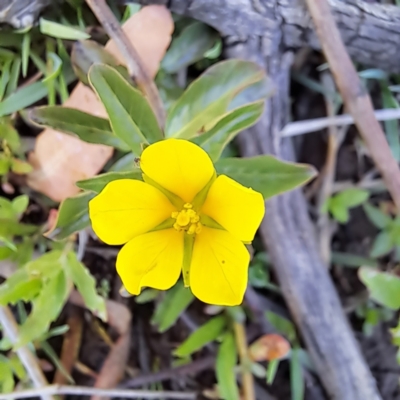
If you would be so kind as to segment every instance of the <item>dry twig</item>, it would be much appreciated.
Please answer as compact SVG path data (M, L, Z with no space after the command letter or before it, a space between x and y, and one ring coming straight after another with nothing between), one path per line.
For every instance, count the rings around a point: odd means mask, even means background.
M375 117L372 103L368 94L362 84L344 45L330 9L329 3L325 0L307 0L307 5L315 25L315 27L325 55L329 64L344 102L351 115L354 117L355 123L368 148L371 155L381 173L389 191L396 205L398 210L400 210L400 170L397 163L393 157L382 128Z
M347 131L347 126L339 130L336 126L330 126L328 129L328 141L326 162L323 169L321 187L317 199L317 207L319 214L317 225L319 232L318 238L321 255L324 262L328 267L331 258L330 253L332 230L332 225L327 211L323 212L323 206L330 197L332 193L332 188L335 178L337 158L338 151ZM334 83L331 75L327 72L322 75L322 84L330 91L334 91ZM327 96L325 96L325 100L328 116L333 117L336 112L334 102Z
M21 346L16 351L17 355L27 371L29 376L37 390L40 392L41 388L49 384L48 383L36 359L27 346ZM0 306L0 324L6 337L14 344L17 342L19 334L18 330L18 326L9 308L8 307ZM42 400L54 400L51 393L37 393L42 397ZM11 394L10 399L16 397Z
M299 135L317 131L334 126L342 126L354 124L354 118L348 114L339 115L330 117L317 118L303 121L297 121L289 123L281 130L280 135L282 137L287 137ZM395 119L400 119L400 109L383 109L374 111L375 117L378 121L383 121Z
M250 367L250 359L249 359L247 343L245 327L244 327L243 323L235 322L234 321L233 326L235 334L236 344L238 351L241 364L242 385L243 393L243 400L254 400L256 399L254 387L254 379Z
M144 67L139 55L132 44L128 39L120 26L118 21L108 6L105 0L86 0L87 3L109 36L117 45L127 64L128 70L131 75L135 80L138 86L147 97L157 118L160 127L164 128L165 118L165 111L157 88Z
M192 392L183 392L153 391L137 390L115 389L103 389L80 386L49 385L43 388L34 389L10 393L8 394L0 394L0 400L9 400L29 398L40 396L43 398L43 396L64 395L90 396L107 397L118 397L134 399L161 399L159 398L169 399L196 400L196 393Z

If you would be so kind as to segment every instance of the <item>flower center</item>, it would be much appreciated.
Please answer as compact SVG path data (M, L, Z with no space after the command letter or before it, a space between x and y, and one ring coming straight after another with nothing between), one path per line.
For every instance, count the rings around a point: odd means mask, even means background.
M173 226L176 230L180 231L184 231L188 234L191 235L200 233L203 225L199 222L200 218L196 211L194 211L191 203L186 203L181 211L172 212L171 217L177 219Z

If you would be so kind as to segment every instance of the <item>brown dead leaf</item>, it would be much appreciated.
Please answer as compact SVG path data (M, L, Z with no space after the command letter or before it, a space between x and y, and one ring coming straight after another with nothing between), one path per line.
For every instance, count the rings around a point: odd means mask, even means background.
M131 335L131 322L132 316L130 311L125 305L109 299L106 299L107 318L109 325L113 327L119 334L118 338L112 346L108 355L104 361L100 371L94 384L94 388L111 388L116 387L122 378L126 367L130 351ZM69 302L80 307L85 307L82 296L74 289L69 298ZM93 395L90 400L104 400L109 398Z
M249 354L250 358L254 361L269 361L284 358L289 352L291 347L289 343L285 338L280 335L276 334L268 334L264 335L254 342L253 342L249 348Z
M87 143L68 135L56 131L52 129L45 129L37 138L34 151L29 156L29 161L35 170L28 175L27 183L30 187L45 194L55 201L61 201L78 193L80 189L75 186L76 181L93 177L100 171L113 154L113 148L106 146ZM150 75L154 77L158 70L159 64L169 45L173 28L173 21L169 11L162 5L150 5L142 8L139 12L135 14L123 25L123 29L139 54ZM72 92L70 97L64 104L65 106L78 109L105 118L107 115L102 105L93 92L80 82ZM122 58L113 41L109 41L105 47L123 63Z

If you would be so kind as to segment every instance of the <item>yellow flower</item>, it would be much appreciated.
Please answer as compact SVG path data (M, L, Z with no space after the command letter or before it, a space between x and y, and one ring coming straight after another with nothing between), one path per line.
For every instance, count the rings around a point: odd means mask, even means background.
M261 194L238 183L225 175L216 176L213 164L207 153L195 144L185 140L167 139L151 145L143 151L140 161L144 181L125 179L111 181L89 204L90 217L94 231L105 243L112 245L124 245L118 255L116 263L117 270L127 291L137 296L144 286L164 290L168 289L176 283L182 271L185 283L199 299L207 303L219 305L236 305L241 303L247 284L248 267L250 259L249 254L244 244L252 241L265 213L264 201Z

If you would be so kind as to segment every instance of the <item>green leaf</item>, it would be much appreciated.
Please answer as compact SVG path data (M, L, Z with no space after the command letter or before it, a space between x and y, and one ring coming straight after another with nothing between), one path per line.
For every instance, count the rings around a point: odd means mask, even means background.
M142 153L142 143L152 143L162 139L163 135L160 129L156 118L149 104L144 96L136 89L129 84L116 70L109 66L100 64L95 64L90 68L89 75L89 79L90 83L102 102L107 111L113 131L120 139L121 137L137 156Z
M125 179L129 179L142 180L142 171L138 168L131 171L121 172L109 172L102 174L90 179L82 180L75 183L79 188L97 193L100 193L109 182L116 180Z
M378 234L375 239L370 253L370 256L374 258L380 257L385 255L389 253L392 249L394 245L394 243L391 236L388 232L384 231Z
M17 221L9 219L1 219L0 217L0 235L6 236L7 235L25 235L33 233L39 230L39 227L35 225L25 224L26 223L21 223Z
M218 63L211 67L192 83L169 111L166 123L166 137L172 137L189 139L193 137L207 124L211 122L225 113L230 102L237 94L250 85L263 79L264 75L264 71L256 64L248 61L238 60L229 60Z
M66 255L63 251L59 250L53 250L42 255L38 258L27 263L23 268L32 276L39 278L43 281L47 281L53 279L62 269L66 259Z
M264 108L264 101L247 105L234 110L229 113L225 116L210 130L206 132L194 140L195 143L200 145L210 156L214 163L219 159L225 147L235 138L237 134L255 123L260 117Z
M161 66L167 73L176 73L181 69L190 65L198 61L204 57L205 52L211 49L218 38L217 32L208 26L200 22L194 22L184 28L178 37L173 40L171 45L162 61Z
M86 307L95 315L104 321L107 321L107 313L104 298L97 294L96 289L96 281L85 266L76 258L76 254L74 252L70 252L67 256L67 261L65 264L65 270L67 274L77 287L84 300Z
M290 364L290 377L291 395L292 393L291 400L304 400L305 392L305 385L300 358L300 348L294 348L291 353Z
M273 382L275 378L280 362L280 360L278 359L273 359L275 360L270 360L268 363L266 374L266 381L268 385L271 385Z
M61 203L58 213L58 215L55 227L53 231L47 235L50 238L56 240L62 240L74 233L86 228L90 223L89 219L88 206L89 202L95 195L95 193L89 192L84 192L73 197L68 198Z
M9 156L5 155L5 154L0 152L0 175L4 175L8 173L10 166L10 160ZM1 102L0 104L1 106Z
M31 274L25 269L19 269L7 279L4 283L0 285L0 305L4 306L10 303L13 304L21 300L26 302L30 301L38 294L42 287L42 283L40 278Z
M126 151L130 149L124 141L117 137L112 131L109 121L105 119L75 109L58 106L45 106L43 107L37 107L30 111L28 115L29 119L38 125L52 128L70 135L78 137L82 140L89 143L94 143L108 145Z
M385 272L378 271L374 269L366 267L361 267L359 270L359 277L360 279L368 289L372 298L379 303L391 309L396 310L400 308L400 279L398 276Z
M267 319L276 330L287 337L290 342L291 342L295 341L297 337L296 330L296 329L293 323L289 320L271 311L267 311L266 310L265 315Z
M329 202L329 210L332 214L335 219L336 220L341 223L347 223L349 219L349 215L348 208L344 205L339 202L338 202L336 198L331 198Z
M399 124L397 120L385 120L384 123L385 131L390 148L393 155L396 161L400 161L400 147L399 128ZM389 89L387 80L381 82L382 100L382 105L384 109L395 108L399 108L399 105L396 99Z
M45 333L49 329L50 323L56 319L60 313L67 299L69 292L66 277L63 270L61 271L47 282L42 288L39 295L35 299L33 302L33 308L25 323L20 327L20 336L14 347L16 349L38 338Z
M46 35L51 36L57 38L71 40L82 40L90 38L90 35L85 32L73 27L67 26L63 24L41 18L40 21L40 32Z
M230 158L220 159L215 166L218 174L224 174L235 180L245 186L253 189L259 192L267 199L271 197L293 189L306 183L316 175L316 171L312 166L304 164L298 164L281 161L272 156L258 156L250 158Z
M14 389L15 384L14 380L12 367L8 361L6 357L2 358L0 358L0 393L9 393L13 391Z
M12 158L11 161L11 169L14 173L24 175L22 174L26 174L32 171L33 169L32 165L27 162L24 161L17 158Z
M72 48L70 60L74 71L76 75L81 81L87 85L89 85L88 74L90 67L97 63L106 64L116 68L121 72L122 68L119 61L100 44L92 40L76 41ZM123 75L129 77L129 75L125 69Z
M236 382L235 370L237 359L237 355L234 337L232 333L227 333L224 338L218 350L216 361L216 373L218 384L219 397L228 400L239 400L240 398L239 391Z
M52 81L58 77L62 69L62 65L63 63L61 58L56 54L52 52L49 52L47 56L47 62L49 67L45 78L41 81L45 83Z
M190 289L186 288L180 280L176 285L166 293L164 299L158 306L154 314L151 323L158 326L158 331L161 333L168 329L174 324L181 314L193 301L194 297Z
M48 93L48 89L46 85L42 82L35 82L26 86L22 87L13 93L1 102L0 103L0 117L11 114L15 112L23 109L30 106L47 95Z
M135 298L135 302L138 304L144 304L150 302L154 300L159 296L160 292L159 290L148 288L143 291L137 296Z
M26 210L28 206L29 202L29 196L25 195L20 195L13 199L11 203L13 211L14 211L17 216L19 216L23 214Z
M136 168L135 162L136 156L132 153L130 152L119 159L112 165L111 166L110 165L109 172L115 171L116 172L130 172Z
M20 140L19 135L15 128L12 125L8 118L5 118L0 120L0 139L1 139L5 140L7 144L13 152L15 152L19 149L20 145Z
M388 226L392 223L392 219L386 214L382 212L379 208L375 207L368 203L367 203L363 205L363 207L364 211L371 222L373 224L378 228L382 229Z
M358 206L365 202L369 197L369 191L355 188L351 188L342 191L334 196L335 201L346 208L350 208Z
M346 253L340 252L331 252L331 262L335 264L350 267L357 267L366 266L378 268L378 263L375 259L369 258L364 257L353 254Z
M217 339L221 334L225 328L227 323L225 316L221 315L211 319L196 330L174 351L174 355L180 357L186 357L199 350L204 346L210 342Z

